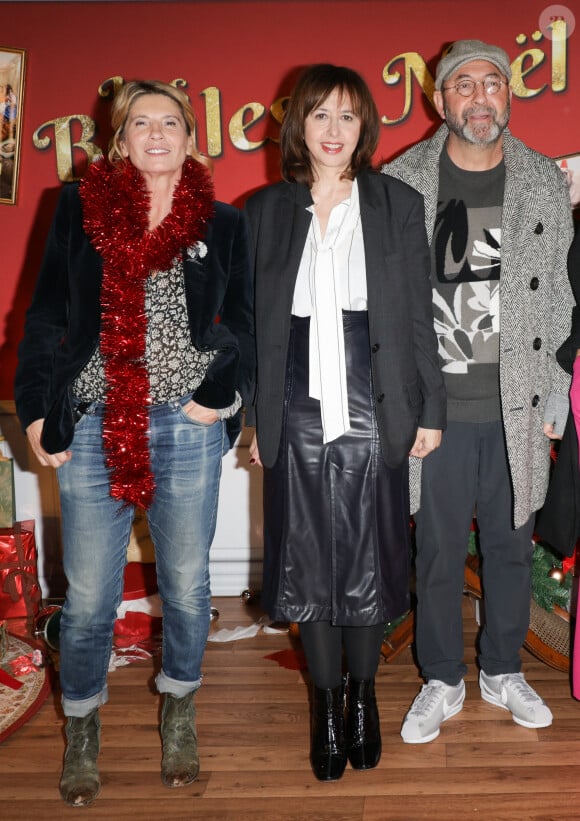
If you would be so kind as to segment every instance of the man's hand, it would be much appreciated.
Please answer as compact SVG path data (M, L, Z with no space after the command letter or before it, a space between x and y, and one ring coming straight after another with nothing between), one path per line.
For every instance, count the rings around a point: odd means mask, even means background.
M549 439L554 440L561 440L563 436L557 435L554 431L554 424L550 423L544 423L543 428L544 433Z
M428 429L418 427L416 438L409 455L419 458L423 458L440 446L442 438L442 430Z

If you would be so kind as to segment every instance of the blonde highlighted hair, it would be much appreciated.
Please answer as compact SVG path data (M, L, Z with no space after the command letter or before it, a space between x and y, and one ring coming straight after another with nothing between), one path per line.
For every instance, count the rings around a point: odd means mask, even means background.
M172 85L156 80L133 80L126 83L116 95L113 102L111 116L111 122L114 132L109 145L108 158L113 165L119 164L126 161L122 154L120 143L123 141L126 124L132 106L139 97L146 95L160 95L168 97L177 104L183 117L188 136L193 136L193 143L192 158L211 169L211 162L199 152L195 146L196 118L190 100L183 90Z

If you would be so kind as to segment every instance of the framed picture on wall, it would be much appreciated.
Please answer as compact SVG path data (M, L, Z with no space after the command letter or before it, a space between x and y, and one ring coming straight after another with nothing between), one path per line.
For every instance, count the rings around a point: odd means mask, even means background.
M24 91L25 51L21 49L14 49L0 46L0 204L14 204L16 200L21 144L22 112Z

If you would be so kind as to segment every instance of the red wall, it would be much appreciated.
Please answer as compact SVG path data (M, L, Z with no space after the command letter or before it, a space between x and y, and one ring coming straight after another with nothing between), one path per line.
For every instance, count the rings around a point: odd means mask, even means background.
M502 46L521 69L520 96L514 97L511 129L531 146L552 156L580 153L578 118L580 107L580 2L568 0L567 22L576 14L578 26L558 48L566 53L565 72L557 71L552 39L532 39L548 4L543 0L514 3L492 0L485 3L412 1L319 0L315 2L63 3L2 3L1 47L26 49L27 60L19 186L16 205L0 204L0 399L11 398L16 350L60 183L57 172L57 156L52 126L45 127L39 135L51 137L50 147L39 151L32 138L42 124L72 115L86 115L98 125L95 143L107 146L109 100L100 98L97 90L109 78L156 78L168 81L184 78L199 119L198 146L207 152L206 99L219 97L220 108L212 107L209 126L214 152L218 117L221 121L222 154L214 158L217 197L240 205L249 191L278 177L276 138L279 126L268 110L273 102L289 93L298 69L308 63L326 61L348 65L362 72L372 89L382 116L394 122L384 125L378 157L391 157L432 130L437 120L428 99L429 76L387 85L382 70L398 55L409 55L391 67L391 73L414 61L421 68L421 57L432 73L442 46L453 39L476 37ZM250 102L265 106L265 116L245 131L245 139L266 145L247 151L235 146L228 131L231 118ZM86 160L83 150L73 151L77 174ZM408 115L401 120L408 88L413 92ZM79 122L73 125L72 141L80 139ZM531 48L537 50L522 61L522 55Z

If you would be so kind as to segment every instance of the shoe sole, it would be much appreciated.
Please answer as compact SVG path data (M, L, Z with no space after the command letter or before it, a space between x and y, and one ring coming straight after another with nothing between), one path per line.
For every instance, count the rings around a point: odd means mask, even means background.
M161 774L161 780L163 785L168 788L173 789L178 789L193 783L197 780L198 774L186 780L182 780L176 783L172 779Z
M92 805L100 794L101 790L100 785L95 794L89 799L84 801L78 802L71 801L67 800L66 796L61 793L61 797L66 805L73 808L80 808L90 806Z
M551 719L547 722L529 722L514 715L510 708L502 702L498 700L480 688L482 699L492 705L498 707L511 713L512 719L515 723L528 729L539 729L548 727L552 725L553 719Z
M409 739L404 737L401 730L401 736L405 743L414 744L419 744L428 743L437 738L440 733L440 724L436 731L427 736L413 739ZM462 699L461 703L452 708L448 714L442 718L441 724L458 714L463 709L464 703Z

